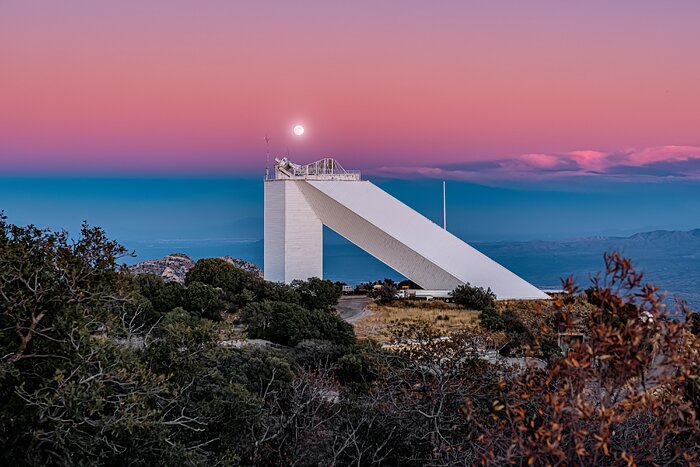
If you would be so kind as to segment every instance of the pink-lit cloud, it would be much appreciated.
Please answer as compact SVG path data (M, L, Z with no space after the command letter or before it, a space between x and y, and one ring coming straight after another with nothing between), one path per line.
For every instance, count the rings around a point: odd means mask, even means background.
M583 169L588 170L603 170L609 163L610 155L603 152L590 150L581 150L579 151L573 151L564 155L567 156Z
M700 180L700 146L686 146L668 145L662 146L611 152L588 150L569 151L557 154L528 154L504 159L444 165L436 167L418 166L381 167L366 171L374 175L407 178L421 177L454 179L473 181L510 180L541 180L570 177L599 177L623 180Z
M633 152L629 154L629 159L632 164L641 165L657 162L686 161L700 158L700 147L690 146L683 146L670 145L654 148L649 148Z

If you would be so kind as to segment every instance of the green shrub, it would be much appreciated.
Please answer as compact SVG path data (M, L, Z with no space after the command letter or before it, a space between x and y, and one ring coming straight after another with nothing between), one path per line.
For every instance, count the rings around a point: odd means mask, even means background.
M561 350L556 340L551 338L543 340L540 344L540 350L543 356L549 361L550 361L558 357L562 356Z
M265 300L299 304L300 302L299 292L289 285L282 283L266 281L260 281L252 291L254 292L256 301L261 301Z
M349 353L349 354L344 355L338 359L337 364L336 375L340 381L346 384L353 382L361 382L364 374L366 370L365 366L366 366L362 355L360 354Z
M700 376L695 375L690 377L686 381L685 394L687 398L693 405L696 411L696 412L700 411Z
M376 301L381 304L386 304L396 299L396 295L398 291L398 289L394 281L390 279L383 279L385 280L376 284L381 286L379 287L372 286L368 292L368 296Z
M187 273L185 279L185 283L188 287L192 282L198 282L219 288L223 291L227 299L233 301L235 296L242 293L245 289L256 290L263 280L254 274L237 267L219 258L210 258L197 261L193 267Z
M264 391L268 384L271 384L268 390L281 391L288 387L295 377L295 370L294 362L289 355L274 350L251 347L224 352L220 359L216 362L216 366L222 377L229 381L244 385L246 389L258 394Z
M377 348L374 343L364 341L357 344L352 351L340 357L336 363L336 369L335 374L339 381L343 384L349 385L353 390L360 390L361 392L367 389L369 384L376 380L381 363L377 356Z
M319 340L302 340L295 346L294 353L295 360L301 367L314 369L323 368L336 362L343 354L343 349L332 342Z
M507 333L524 335L527 339L531 340L534 338L531 331L513 311L509 310L502 314L504 322L504 328Z
M266 339L287 346L294 346L303 340L311 339L324 340L343 346L353 345L355 341L354 331L351 325L342 320L336 313L330 313L320 310L307 310L299 305L281 302L263 301L248 304L241 312L241 319L246 326L249 337Z
M495 306L488 306L481 312L480 317L480 325L485 328L492 331L501 331L505 330L505 321L502 314L496 310Z
M479 287L473 287L467 283L467 284L458 286L453 290L452 295L454 301L458 304L470 309L479 310L485 310L487 307L495 305L496 296L491 290L490 288L486 289Z
M209 285L198 282L191 282L185 290L185 304L187 310L204 318L210 319L215 321L220 320L220 313L225 307L221 297L221 291Z
M184 290L183 286L176 282L166 282L159 276L152 274L138 274L133 279L134 285L138 293L148 299L151 303L155 312L160 314L164 314L179 306L183 306L183 298Z
M308 309L329 310L336 305L342 294L342 289L339 285L328 280L323 280L316 277L312 277L306 281L296 280L291 283L291 287L296 291L299 296L301 305Z

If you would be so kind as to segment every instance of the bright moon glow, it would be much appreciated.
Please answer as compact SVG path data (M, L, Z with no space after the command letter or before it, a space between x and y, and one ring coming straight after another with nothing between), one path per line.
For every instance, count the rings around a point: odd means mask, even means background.
M294 134L298 136L300 136L304 133L304 129L303 126L299 125L296 125L293 129Z

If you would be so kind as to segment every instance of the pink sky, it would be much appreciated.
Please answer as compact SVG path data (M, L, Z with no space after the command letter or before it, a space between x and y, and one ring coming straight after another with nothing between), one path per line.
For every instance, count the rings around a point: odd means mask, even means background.
M625 164L637 165L694 158L700 139L700 2L603 1L395 2L260 1L243 3L232 1L43 1L3 0L0 4L0 165L7 171L130 171L199 172L253 170L264 166L264 133L271 134L273 150L304 161L331 154L348 167L368 168L406 164L424 167L481 160L517 160L538 168L553 168L571 162L586 170L609 167L621 153ZM290 128L298 122L307 128L304 137L293 138Z

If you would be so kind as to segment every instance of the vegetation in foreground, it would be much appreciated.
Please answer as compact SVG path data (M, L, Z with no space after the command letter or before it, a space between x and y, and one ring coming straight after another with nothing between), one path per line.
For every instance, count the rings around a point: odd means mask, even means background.
M686 320L666 320L658 292L619 255L606 256L604 274L586 291L591 313L577 315L578 291L570 280L565 285L568 294L556 300L556 321L545 326L585 328L586 339L565 356L553 356L545 369L528 368L516 371L478 359L477 336L467 331L447 340L429 326L418 324L403 331L416 345L392 351L356 341L352 331L331 308L340 293L327 281L314 280L286 286L268 283L215 260L202 260L188 275L185 287L164 283L151 276L133 278L116 266L125 249L107 239L101 229L85 226L75 243L64 234L14 226L0 217L0 462L5 465L438 465L501 464L620 465L696 465L700 460L698 411L700 407L700 344L697 332L698 316L683 309ZM238 316L250 333L279 343L278 348L232 347L219 342L230 320L218 321L229 313ZM521 347L525 353L542 347L541 337L523 317L518 318L533 339ZM502 332L519 333L520 324L506 320ZM500 328L498 316L491 311L491 325Z

